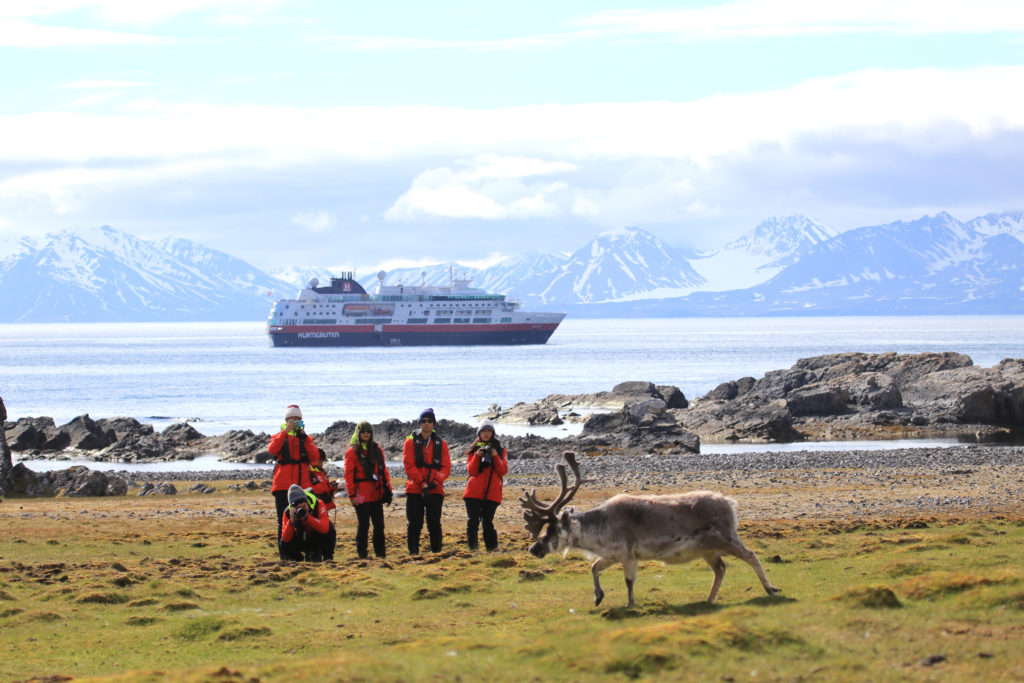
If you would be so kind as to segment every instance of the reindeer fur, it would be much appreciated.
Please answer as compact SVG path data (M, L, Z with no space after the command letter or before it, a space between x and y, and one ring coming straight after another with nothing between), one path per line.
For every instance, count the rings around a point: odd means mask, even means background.
M536 540L529 551L539 558L551 553L576 549L595 559L591 566L594 584L595 605L599 605L605 596L599 581L600 571L622 562L630 607L634 604L634 590L639 560L656 560L671 564L680 564L701 558L713 569L714 578L707 601L712 603L716 598L727 568L722 555L732 555L751 565L769 596L780 590L771 584L755 554L747 548L738 537L735 501L716 492L704 491L664 495L617 495L595 508L582 512L559 509L572 497L581 482L574 458L566 457L577 479L576 487L566 496L564 469L559 473L563 481L563 490L555 504L545 508L536 505L536 498L531 494L520 502L526 510L527 525Z

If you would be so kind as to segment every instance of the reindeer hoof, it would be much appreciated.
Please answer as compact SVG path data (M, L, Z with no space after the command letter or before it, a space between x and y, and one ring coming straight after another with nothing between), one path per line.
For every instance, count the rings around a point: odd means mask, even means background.
M782 589L772 586L766 591L770 595L774 595L779 593L782 592Z
M600 592L595 592L595 606L599 606L601 603L604 597L604 592L602 591Z

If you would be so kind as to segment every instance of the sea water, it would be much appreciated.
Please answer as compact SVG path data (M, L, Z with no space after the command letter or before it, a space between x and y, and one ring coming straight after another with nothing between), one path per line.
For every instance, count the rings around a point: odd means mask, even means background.
M300 404L308 431L321 432L337 420L415 419L423 408L432 407L439 417L471 423L493 403L505 407L551 395L606 391L622 381L638 380L679 387L688 398L698 397L725 381L790 367L800 358L848 351L917 353L927 351L955 351L969 355L976 365L988 367L1007 357L1024 358L1024 316L955 316L939 317L694 318L658 319L566 319L546 345L454 347L280 348L270 346L263 323L0 324L0 392L11 420L24 416L52 416L58 425L87 412L92 418L131 416L160 430L175 421L188 420L203 434L214 435L233 429L273 432L280 427L285 405Z

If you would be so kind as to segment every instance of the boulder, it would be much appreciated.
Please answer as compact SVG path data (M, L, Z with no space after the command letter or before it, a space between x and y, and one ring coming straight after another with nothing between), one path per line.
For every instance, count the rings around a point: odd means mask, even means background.
M171 459L172 447L163 441L159 434L152 433L150 434L134 434L128 435L118 441L108 448L103 454L107 460L115 462L147 462Z
M585 420L582 433L576 440L582 450L589 451L596 449L613 449L621 452L642 453L698 453L701 443L697 436L680 427L673 414L667 411L665 402L659 398L639 401L626 406L618 411L592 414Z
M12 423L5 423L4 427L10 449L17 452L39 450L44 450L47 442L53 438L57 432L53 419L49 417L23 417Z
M739 441L753 443L766 443L799 441L803 438L794 425L794 420L785 400L778 400L765 404L740 401L706 401L702 399L687 410L673 412L681 427L695 433L704 441Z
M206 437L199 432L187 422L179 422L171 425L164 429L160 436L163 443L177 447L186 446L194 446Z
M837 415L846 412L850 396L848 391L838 382L815 383L799 387L787 393L785 401L790 413L794 416L814 416Z
M267 449L270 438L266 433L255 434L250 430L231 430L221 435L208 438L204 444L204 449L222 454L221 460L233 462L242 462L263 463L268 462L272 459Z
M684 409L688 407L688 402L682 391L677 386L662 386L658 385L656 389L659 396L665 403L667 408L672 409Z
M103 418L95 421L98 427L105 432L109 433L113 432L116 441L131 436L138 437L150 435L154 434L154 429L152 425L148 424L144 424L131 417L114 417L112 418Z
M927 416L933 422L972 424L983 424L1014 427L1024 426L1024 360L1004 360L995 367L987 369L974 366L936 372L916 379L903 390L903 399L906 405Z
M15 467L15 487L8 493L14 493L29 497L53 496L59 494L71 497L96 496L115 496L124 495L127 491L127 482L120 476L92 470L84 466L76 466L58 471L37 473L30 470L19 462Z
M159 484L154 484L150 482L145 482L141 488L137 496L160 495L177 495L177 488L170 482L163 482Z
M99 450L107 447L117 440L116 434L112 430L108 431L103 430L87 413L75 418L68 423L60 427L59 431L67 435L68 446L81 450Z

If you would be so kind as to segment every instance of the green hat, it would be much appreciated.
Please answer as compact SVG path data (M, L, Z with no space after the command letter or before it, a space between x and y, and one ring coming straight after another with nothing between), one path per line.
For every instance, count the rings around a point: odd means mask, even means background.
M350 441L351 444L360 444L360 433L367 430L371 435L371 441L373 438L373 426L367 421L362 421L357 424Z

